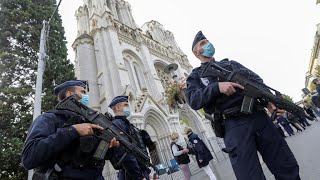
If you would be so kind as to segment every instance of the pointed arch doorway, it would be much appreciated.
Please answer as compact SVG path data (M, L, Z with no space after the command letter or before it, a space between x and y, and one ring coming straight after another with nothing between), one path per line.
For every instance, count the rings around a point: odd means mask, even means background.
M172 155L170 149L170 144L171 142L169 138L170 134L170 130L169 126L166 121L165 117L159 110L153 109L150 108L145 114L145 129L149 134L153 142L155 143L156 147L156 151L153 151L150 155L152 163L156 165L161 164L168 165L168 164L171 158L172 160Z

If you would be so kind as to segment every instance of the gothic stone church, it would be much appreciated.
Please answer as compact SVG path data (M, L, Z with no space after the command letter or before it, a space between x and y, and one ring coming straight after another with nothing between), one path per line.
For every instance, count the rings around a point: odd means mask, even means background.
M89 84L89 88L90 102L89 106L103 113L109 111L108 106L113 97L124 94L129 96L129 102L132 110L131 121L138 128L147 130L157 147L157 153L151 154L151 161L155 164L162 164L167 167L173 157L170 148L170 140L169 135L173 132L178 132L182 138L183 126L190 126L205 142L211 151L215 158L215 162L226 157L221 151L222 142L221 139L216 138L211 128L210 122L206 119L198 112L193 110L186 104L174 111L170 109L164 95L165 89L172 80L171 75L167 74L164 70L167 65L175 63L179 66L174 73L179 77L184 78L188 76L192 69L186 56L181 50L175 41L173 33L165 29L159 22L155 21L146 22L142 27L137 26L132 16L130 3L122 0L84 0L83 6L79 7L75 14L77 19L77 38L74 40L73 47L75 54L75 67L77 79L88 80ZM116 179L116 172L110 164L106 163L104 174L106 179ZM190 166L193 172L198 170L196 163L193 161ZM183 138L179 139L183 142Z

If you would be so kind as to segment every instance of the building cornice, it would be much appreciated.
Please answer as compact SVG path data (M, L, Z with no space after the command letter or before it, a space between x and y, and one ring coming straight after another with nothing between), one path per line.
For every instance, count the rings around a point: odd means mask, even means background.
M72 44L72 48L75 50L76 49L78 45L83 44L89 44L93 45L94 44L93 39L91 36L86 33L83 34L75 39L74 43Z

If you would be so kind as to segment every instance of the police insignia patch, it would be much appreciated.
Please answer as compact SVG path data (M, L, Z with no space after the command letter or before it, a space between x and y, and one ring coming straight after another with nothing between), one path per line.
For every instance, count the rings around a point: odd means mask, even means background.
M193 142L196 144L198 141L195 139Z
M200 78L202 82L205 86L208 86L209 84L209 80L206 78Z

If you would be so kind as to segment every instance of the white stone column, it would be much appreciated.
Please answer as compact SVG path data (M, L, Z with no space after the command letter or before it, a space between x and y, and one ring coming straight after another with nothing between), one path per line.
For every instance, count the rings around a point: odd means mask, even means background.
M108 26L109 28L96 30L93 35L95 42L96 46L98 47L98 51L96 51L96 56L98 67L98 72L103 73L100 77L101 91L104 97L100 97L106 99L106 105L109 104L114 97L122 94L124 90L119 72L119 67L124 67L122 53L116 29L112 27Z
M97 66L95 52L95 46L93 45L93 41L91 37L86 34L81 35L78 39L77 38L73 45L73 49L75 50L77 59L76 58L77 63L75 64L79 65L75 67L79 73L78 75L77 73L77 79L83 80L87 80L88 81L89 93L88 93L90 97L89 106L98 111L100 111L99 94L99 89L97 79Z

